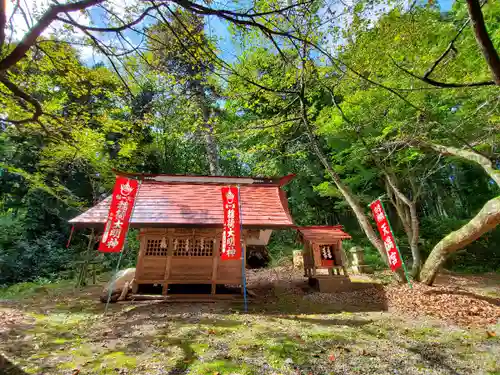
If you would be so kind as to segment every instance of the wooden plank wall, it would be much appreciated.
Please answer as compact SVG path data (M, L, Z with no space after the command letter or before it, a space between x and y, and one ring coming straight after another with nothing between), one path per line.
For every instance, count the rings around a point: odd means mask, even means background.
M242 267L241 260L220 261L220 245L222 234L222 229L194 229L172 228L166 229L146 228L140 230L140 249L137 262L135 280L132 292L137 293L138 284L162 284L164 296L167 292L169 284L211 284L211 292L215 295L217 284L241 285L242 281ZM213 241L213 252L210 256L188 255L178 256L174 255L175 240L186 240L193 241L201 239L208 241ZM156 240L157 249L154 255L146 254L148 240ZM162 240L168 245L166 249L158 250L158 245ZM246 249L245 234L244 230L243 239Z

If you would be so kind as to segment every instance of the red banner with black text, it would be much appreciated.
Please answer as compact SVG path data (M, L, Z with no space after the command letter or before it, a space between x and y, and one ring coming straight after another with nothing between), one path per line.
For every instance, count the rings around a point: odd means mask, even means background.
M371 209L385 247L388 258L390 269L394 271L402 266L402 262L400 254L395 242L394 235L390 226L388 219L381 201L378 199L370 204Z
M241 258L241 244L239 198L239 191L238 187L230 186L221 188L223 205L224 219L224 227L222 240L221 257L222 260L235 260Z
M119 252L122 250L129 225L130 219L138 189L139 182L133 179L129 179L121 176L117 176L113 192L108 216L98 250L102 252Z

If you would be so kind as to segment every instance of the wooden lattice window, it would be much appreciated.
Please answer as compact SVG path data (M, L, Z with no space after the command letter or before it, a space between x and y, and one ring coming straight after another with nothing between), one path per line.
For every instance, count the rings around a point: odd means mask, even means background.
M187 256L189 255L189 251L188 244L189 240L183 239L174 239L174 250L173 255L176 256Z
M162 247L162 239L148 239L146 245L146 251L145 255L148 256L167 256L168 245L168 241L163 244L167 246Z
M191 250L191 255L196 256L213 256L214 242L212 239L195 239L193 248Z
M210 239L174 239L174 247L173 256L212 256L214 248L214 241Z

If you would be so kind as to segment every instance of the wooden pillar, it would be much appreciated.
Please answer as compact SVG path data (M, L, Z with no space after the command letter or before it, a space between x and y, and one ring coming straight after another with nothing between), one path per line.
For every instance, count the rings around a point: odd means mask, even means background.
M140 247L137 261L136 266L135 278L132 284L132 294L136 294L138 290L138 285L136 280L140 280L141 275L142 271L143 261L146 251L147 243L147 239L146 230L141 228L140 233L140 239L139 244L140 242Z
M172 231L169 230L165 235L166 235L167 245L167 256L165 270L163 288L162 293L165 297L166 296L168 292L168 280L170 279L171 265L171 259L173 255L174 247L174 242L172 233L167 233Z
M338 247L342 261L342 265L343 271L345 276L348 276L347 266L348 266L347 258L342 246L342 240L338 240Z
M311 242L312 253L313 257L313 276L316 276L316 270L317 266L321 265L321 256L319 248L319 245L315 244Z

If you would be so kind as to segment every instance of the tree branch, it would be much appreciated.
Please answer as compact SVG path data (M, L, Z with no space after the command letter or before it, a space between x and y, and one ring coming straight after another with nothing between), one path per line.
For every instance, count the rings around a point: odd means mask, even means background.
M481 6L478 0L467 0L468 10L477 43L481 49L483 55L492 73L496 85L500 85L500 58L487 32Z
M488 158L482 155L475 152L463 149L456 148L451 146L447 146L433 143L419 142L419 144L432 149L444 155L450 155L459 157L473 162L481 166L484 170L492 179L500 188L500 170L496 169L492 161Z
M0 82L10 90L13 94L22 99L30 104L34 107L35 111L32 116L32 117L20 120L16 120L4 119L2 121L10 122L10 123L19 125L30 122L37 121L43 113L41 105L36 99L21 89L7 78L4 74L0 74Z
M495 81L488 81L465 83L449 83L437 81L426 76L421 77L417 75L405 68L400 65L390 56L391 60L395 66L404 72L411 76L428 84L442 88L458 88L471 87L486 86L495 85Z
M172 0L176 3L186 9L191 10L195 12L207 12L206 14L210 13L214 15L218 15L224 18L228 17L243 18L252 19L265 16L279 14L297 7L302 6L314 3L311 1L299 2L295 4L290 5L286 7L270 11L258 13L243 13L220 9L215 9L211 8L192 2L188 0Z
M6 10L6 1L8 0L0 0L0 52L1 54L5 40L5 30L7 21Z
M34 26L27 32L19 43L4 59L0 60L0 72L4 71L15 64L24 57L28 50L32 47L36 40L42 33L56 18L59 13L66 13L83 10L89 7L105 1L106 0L81 0L76 2L65 4L51 5L45 12Z
M459 29L457 33L451 41L446 49L438 58L433 64L425 73L423 77L428 78L433 71L454 47L454 44L471 20L470 16L463 24ZM481 8L485 5L487 1L485 0L480 6Z
M279 93L297 94L297 91L276 89L266 86L264 86L239 73L226 62L218 57L210 48L207 49L206 45L200 43L193 36L185 24L170 7L166 6L166 7L169 12L177 21L185 31L187 36L190 38L195 45L201 49L204 54L218 64L222 68L226 69L231 73L241 78L245 81L265 91ZM187 52L195 59L197 58L184 43L182 39L171 26L161 11L158 11L159 14L166 27L170 30L179 43L184 49ZM161 44L163 44L155 38L148 37ZM220 77L213 69L211 69L212 73L216 74Z
M164 4L160 4L158 5L154 5L146 9L138 18L131 22L117 27L95 27L82 25L75 22L74 20L65 18L58 16L54 18L60 21L82 29L85 29L89 31L104 32L113 32L117 33L118 32L123 31L136 25L142 21L148 14L151 10L156 9Z
M116 65L111 57L109 52L101 45L101 42L84 27L80 27L80 25L74 21L70 15L67 12L66 15L70 21L73 21L75 27L80 28L84 34L88 36L92 40L95 45L103 54L107 58L116 74L117 74L119 78L131 97L134 97L133 93L125 80L120 73Z
M243 132L249 130L261 130L276 127L278 126L286 123L298 121L302 119L301 117L294 117L294 118L282 120L272 124L268 125L266 125L251 127L240 130L240 132Z

